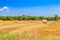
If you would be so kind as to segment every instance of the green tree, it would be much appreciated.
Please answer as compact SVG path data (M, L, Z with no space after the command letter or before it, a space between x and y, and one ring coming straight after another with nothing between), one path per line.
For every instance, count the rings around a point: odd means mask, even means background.
M11 16L7 16L7 20L15 20L14 17Z
M0 19L3 20L7 20L7 16L0 16Z
M56 22L58 19L59 21L59 16L57 15L56 14L54 18Z
M46 18L47 17L41 16L40 15L39 20L45 20Z
M46 19L49 21L53 20L53 17L47 17Z

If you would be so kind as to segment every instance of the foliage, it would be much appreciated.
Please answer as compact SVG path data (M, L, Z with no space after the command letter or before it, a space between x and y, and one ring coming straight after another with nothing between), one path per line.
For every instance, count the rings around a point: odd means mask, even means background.
M60 17L57 15L53 16L55 17L50 17L38 16L33 16L23 15L21 16L0 16L0 20L46 20L51 21L52 20L56 21L60 19Z
M55 15L54 19L55 19L56 22L59 18L58 15Z

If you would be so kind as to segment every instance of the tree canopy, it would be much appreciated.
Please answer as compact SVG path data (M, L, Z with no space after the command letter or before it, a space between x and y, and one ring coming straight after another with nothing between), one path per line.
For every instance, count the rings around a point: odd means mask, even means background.
M0 16L0 20L48 20L49 21L54 20L55 21L60 20L60 17L57 15L53 16L55 17L51 17L39 16L33 16L23 15L21 16Z

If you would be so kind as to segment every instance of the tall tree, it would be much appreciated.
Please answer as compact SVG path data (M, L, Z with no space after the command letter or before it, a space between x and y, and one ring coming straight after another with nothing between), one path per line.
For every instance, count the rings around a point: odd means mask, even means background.
M58 19L59 21L59 16L57 15L56 14L54 18L56 22Z

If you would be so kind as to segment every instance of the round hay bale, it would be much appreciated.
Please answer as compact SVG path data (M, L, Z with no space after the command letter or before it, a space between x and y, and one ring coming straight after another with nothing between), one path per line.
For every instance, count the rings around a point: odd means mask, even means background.
M16 23L17 23L18 20L13 21Z
M45 24L47 24L47 20L43 20L41 21Z
M29 21L32 22L32 20Z

